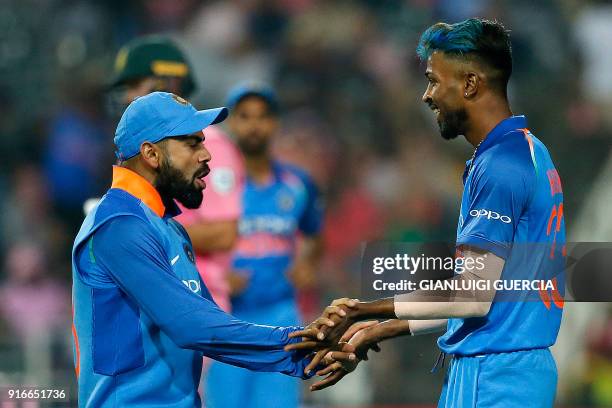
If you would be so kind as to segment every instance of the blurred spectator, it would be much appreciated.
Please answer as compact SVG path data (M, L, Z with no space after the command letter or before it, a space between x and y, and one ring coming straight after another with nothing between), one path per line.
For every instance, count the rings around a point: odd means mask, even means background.
M11 328L20 338L25 339L29 336L42 336L50 334L60 329L65 330L66 315L70 312L69 301L70 297L66 286L49 274L43 248L32 243L19 243L10 248L7 254L6 267L7 279L0 287L0 308L4 320L8 322Z
M255 39L252 34L251 15L255 2L247 2L236 0L230 1L214 1L204 5L195 13L183 32L185 39L188 43L189 57L193 64L196 75L201 86L200 94L205 97L195 97L196 102L201 102L206 106L211 106L223 102L228 89L237 83L249 79L268 83L272 82L271 73L276 62L275 57L266 49L256 47Z
M581 84L585 96L589 99L600 109L600 113L607 121L608 128L612 130L612 120L609 113L612 109L612 73L609 68L612 64L612 53L603 51L601 46L612 44L612 6L609 2L605 1L586 2L582 11L578 13L574 25L574 34L583 58L583 71L580 76Z
M5 267L7 275L6 281L0 285L0 319L6 322L19 347L23 360L21 364L24 368L23 379L25 383L36 384L52 384L53 375L52 371L54 358L52 348L57 339L64 340L69 332L68 319L70 315L70 297L68 289L64 283L52 277L49 272L43 249L35 244L30 242L13 245L8 251ZM1 367L5 370L11 367Z
M592 327L589 332L588 345L588 361L587 384L591 400L589 402L596 406L612 406L612 307L608 306L608 317L602 326L596 327Z
M23 164L14 170L12 181L12 186L2 204L3 208L0 218L0 225L2 225L2 240L5 245L3 252L9 253L9 248L23 242L30 242L34 245L39 246L45 253L50 254L50 259L46 260L48 266L52 268L66 262L66 255L69 251L71 238L66 232L62 224L53 215L47 185L44 180L44 176L40 169L34 164ZM67 272L62 275L67 276Z
M82 218L82 206L86 199L99 195L110 180L106 164L111 156L112 130L104 120L101 87L102 80L98 71L86 70L77 76L80 86L73 88L68 86L68 82L64 82L65 104L61 105L50 121L44 159L45 175L52 200L60 217L71 226L74 233ZM71 81L75 78L71 76L63 81Z

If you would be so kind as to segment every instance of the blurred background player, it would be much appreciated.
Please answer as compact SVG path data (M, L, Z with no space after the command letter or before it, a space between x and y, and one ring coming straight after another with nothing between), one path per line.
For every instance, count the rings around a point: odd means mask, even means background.
M212 157L210 164L211 172L205 179L207 183L206 204L197 209L190 210L181 207L182 213L177 219L187 229L196 253L196 265L200 274L218 305L224 310L229 311L229 289L225 275L230 266L230 258L229 251L235 243L238 229L237 222L241 209L240 205L244 176L244 166L239 151L219 127L211 126L206 129L205 144ZM195 76L191 65L181 49L169 38L155 35L137 38L126 45L118 52L115 62L115 75L112 83L113 89L112 98L114 106L124 107L136 98L155 91L166 91L187 98L196 90Z
M262 84L241 84L232 89L228 96L227 104L231 111L229 128L244 156L247 174L243 198L243 211L239 225L239 239L235 250L230 281L233 314L239 318L263 324L297 324L300 320L296 299L296 289L304 289L312 285L321 254L320 230L322 222L322 211L317 189L308 175L300 169L279 162L272 157L271 142L278 129L278 105L274 90ZM213 361L210 368L205 391L208 408L257 407L297 407L299 403L299 382L280 375L258 374Z

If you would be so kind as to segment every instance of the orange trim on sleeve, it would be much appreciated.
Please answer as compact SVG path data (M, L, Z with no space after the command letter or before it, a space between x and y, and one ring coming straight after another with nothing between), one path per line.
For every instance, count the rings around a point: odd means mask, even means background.
M528 143L530 151L531 158L537 175L538 171L537 161L536 160L534 148L533 141L532 137L530 133L530 130L526 128L523 128L518 130L521 130L524 134L524 136Z
M75 366L75 371L77 379L78 380L79 379L80 371L80 348L79 341L74 321L74 304L72 307L72 333L74 341L75 347L75 351L76 355L75 357L76 361Z
M151 209L156 214L162 218L165 212L165 207L159 194L159 193L151 183L135 172L123 167L117 166L113 166L113 179L111 188L115 188L123 190L139 199Z

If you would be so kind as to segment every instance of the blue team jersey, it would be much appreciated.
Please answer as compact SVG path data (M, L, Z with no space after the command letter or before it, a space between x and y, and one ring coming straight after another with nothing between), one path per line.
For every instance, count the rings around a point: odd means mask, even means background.
M443 352L466 356L550 347L556 340L562 315L564 279L565 227L563 213L563 196L560 179L546 147L528 130L525 116L513 116L499 123L487 136L477 150L474 158L466 163L466 169L463 177L464 187L457 233L457 245L469 244L489 251L505 259L502 280L547 280L554 283L555 288L533 292L497 291L488 315L480 318L449 319L446 333L438 339L438 344Z
M260 371L274 371L301 377L305 361L299 361L300 355L283 351L283 347L291 341L287 335L297 327L276 327L251 324L237 319L219 309L212 299L195 266L192 245L184 229L171 218L179 212L176 207L166 209L154 187L143 178L127 169L115 167L113 173L113 186L84 221L73 246L73 329L75 361L79 393L79 406L88 407L164 406L181 407L201 407L198 391L203 355L237 366Z
M322 208L316 186L304 172L290 165L273 162L273 179L269 184L263 185L256 184L253 180L247 179L243 195L243 213L239 222L239 241L235 251L233 266L236 271L249 274L249 282L245 291L232 299L233 311L238 314L242 311L283 301L294 299L294 290L287 276L287 272L293 260L298 233L310 236L320 233L322 217Z

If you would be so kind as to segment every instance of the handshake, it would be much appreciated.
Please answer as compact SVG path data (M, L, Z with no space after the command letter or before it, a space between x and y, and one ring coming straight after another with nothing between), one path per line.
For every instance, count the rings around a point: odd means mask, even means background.
M361 360L367 360L369 350L380 351L378 344L382 339L377 333L376 326L380 323L376 320L363 320L371 317L360 308L361 303L355 299L344 298L336 300L324 310L321 316L303 329L290 334L289 338L301 338L301 341L290 344L285 347L285 351L310 351L311 362L304 369L305 374L311 374L314 369L317 376L327 376L310 387L311 391L321 390L335 384L355 369Z

